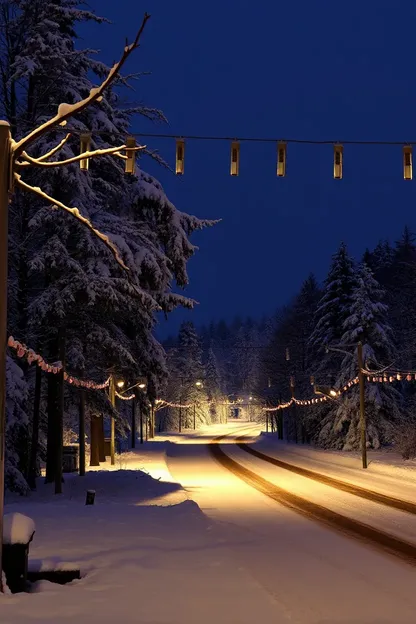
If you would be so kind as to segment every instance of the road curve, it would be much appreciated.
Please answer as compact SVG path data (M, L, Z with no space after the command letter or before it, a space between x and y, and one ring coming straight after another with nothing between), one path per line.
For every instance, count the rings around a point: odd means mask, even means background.
M368 544L383 552L390 554L411 565L416 567L416 545L403 541L396 537L326 508L285 490L261 477L229 457L220 446L220 442L228 436L223 435L213 439L209 446L212 456L225 468L252 487L277 502L309 519L324 525L331 529Z
M239 437L236 443L239 448L248 453L264 461L301 476L348 493L364 499L390 507L405 512L416 515L416 504L411 502L382 494L375 491L334 478L278 459L267 455L251 447L246 443L242 442L243 437Z

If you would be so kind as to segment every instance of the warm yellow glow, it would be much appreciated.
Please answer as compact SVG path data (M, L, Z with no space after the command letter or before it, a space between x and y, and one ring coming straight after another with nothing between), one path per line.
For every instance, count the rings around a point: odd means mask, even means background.
M126 141L126 148L127 148L126 152L127 158L125 161L125 173L132 175L135 173L135 164L136 152L131 149L136 147L136 141L135 137L129 136Z
M90 151L91 139L91 135L88 133L83 133L80 137L80 151L81 155L82 153ZM87 158L85 159L80 160L80 169L86 172L89 168L89 159Z
M277 177L284 177L286 173L286 158L287 148L286 143L282 142L278 142L277 147Z
M334 147L334 179L342 179L343 175L343 146L337 143Z
M337 394L336 390L332 389L330 391L330 395L333 396L337 396Z
M404 179L407 180L412 180L412 146L404 146L403 149L403 159L404 175Z
M143 390L144 389L146 388L146 384L142 382L143 383L139 383L138 386L139 388Z
M230 174L233 176L238 176L239 174L240 151L240 146L238 142L232 142L231 147L231 159Z
M123 388L124 386L124 381L122 380L118 380L116 383L117 387L119 388Z
M184 173L184 159L185 145L184 140L180 139L176 139L176 175L183 175Z
M202 381L196 381L195 385L200 388L204 386L203 385Z

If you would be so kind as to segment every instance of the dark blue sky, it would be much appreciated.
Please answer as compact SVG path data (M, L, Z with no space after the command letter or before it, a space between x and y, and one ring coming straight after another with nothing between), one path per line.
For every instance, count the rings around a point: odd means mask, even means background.
M152 14L140 49L129 62L128 71L152 71L137 86L137 98L164 110L170 127L153 128L138 119L134 130L189 134L349 140L383 140L416 141L416 92L414 34L416 23L416 3L412 0L350 0L341 4L328 0L297 0L275 1L213 0L209 2L158 0L136 3L126 0L90 0L90 5L114 24L83 28L84 44L102 49L101 58L109 63L118 57L126 36L131 40L145 10ZM229 177L229 143L187 142L184 178L180 179L148 162L147 170L158 177L177 208L203 217L224 219L221 224L194 237L201 250L189 265L191 283L187 293L201 302L193 313L177 312L162 330L164 334L175 330L180 320L191 316L197 325L216 319L270 313L295 293L310 270L323 280L332 254L344 239L353 255L360 257L366 246L373 247L380 238L398 239L405 223L416 230L415 183L403 181L401 146L345 146L343 181L332 180L332 146L288 146L287 178L276 179L276 149L274 144L241 143L240 177ZM147 141L174 164L174 141Z

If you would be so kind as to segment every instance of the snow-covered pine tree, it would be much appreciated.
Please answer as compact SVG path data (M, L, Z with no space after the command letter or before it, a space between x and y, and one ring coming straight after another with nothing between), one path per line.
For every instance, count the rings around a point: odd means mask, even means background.
M184 428L193 426L193 416L195 408L196 425L209 424L209 414L207 410L206 393L204 387L205 372L203 364L203 355L198 335L192 320L181 323L177 341L177 347L170 359L171 363L168 390L168 400L181 405L190 405L190 408L177 408L170 417L170 422L174 417L178 426L179 417ZM202 386L196 384L201 381Z
M343 324L344 332L340 341L351 354L344 356L340 373L337 379L337 386L341 387L349 380L357 375L357 352L350 346L362 341L364 367L373 369L388 365L394 357L394 348L391 329L387 321L388 308L383 302L384 292L367 266L363 264L358 268L357 283L352 292L349 313ZM367 382L366 387L365 406L367 425L367 445L372 448L378 448L383 444L392 441L395 428L403 416L400 408L401 396L391 384L382 384ZM360 403L358 386L356 385L334 402L323 420L318 439L321 446L348 450L358 449L360 444L359 411Z
M205 367L205 383L204 385L209 406L210 416L211 422L221 422L224 418L224 407L222 404L225 402L221 392L221 378L217 360L212 345L208 351L208 355Z
M52 359L56 359L56 329L65 325L68 346L67 367L76 373L101 379L111 370L118 370L128 381L142 374L149 376L149 392L154 398L158 383L166 373L163 350L152 335L156 310L161 307L166 313L179 305L192 306L192 302L172 292L173 281L180 287L187 284L186 263L195 249L189 241L190 233L209 224L180 212L169 202L157 181L140 170L131 180L125 178L122 163L111 157L103 157L98 164L91 162L89 172L81 172L77 164L50 170L37 170L26 179L65 203L75 205L117 244L130 270L128 278L115 263L109 252L85 229L67 215L57 212L37 198L16 194L11 210L11 245L10 282L13 286L10 299L10 329L14 334ZM3 110L13 125L15 138L55 114L59 102L73 102L82 99L92 87L90 76L94 73L100 80L108 69L92 58L90 50L76 50L74 43L77 23L87 20L103 21L91 13L80 9L77 0L16 0L5 3L8 39L2 61L11 80L2 83ZM114 91L108 91L100 104L94 104L68 125L77 138L64 144L58 159L70 158L79 152L79 132L93 131L92 148L118 145L128 132L130 117L136 113L155 119L163 118L159 111L140 106L121 111ZM46 152L65 136L60 128L40 139L34 149L33 156ZM20 98L16 107L11 106L15 98Z
M349 314L352 292L356 285L356 278L354 262L348 253L345 243L341 243L339 250L334 254L329 272L324 284L323 295L319 302L315 316L315 326L309 341L310 350L315 353L315 361L312 367L316 374L325 374L325 381L329 381L329 377L338 369L337 365L341 359L334 353L325 353L326 345L338 346L344 332L344 323Z

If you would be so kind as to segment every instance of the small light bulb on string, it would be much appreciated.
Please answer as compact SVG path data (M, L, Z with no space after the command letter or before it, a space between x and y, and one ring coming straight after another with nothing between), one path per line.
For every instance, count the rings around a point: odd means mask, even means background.
M136 151L133 150L136 146L136 139L132 136L128 136L126 142L126 152L127 158L125 161L125 173L130 175L134 175L135 171Z
M235 141L231 143L231 156L230 175L233 176L237 176L239 175L240 153L240 146L239 142Z
M80 136L80 154L90 151L91 141L91 133L82 133ZM89 158L86 158L79 161L80 163L80 169L83 171L87 171L89 168Z
M334 179L342 179L343 175L343 146L337 143L334 147Z
M403 161L404 179L407 180L412 180L412 145L408 145L403 147Z
M277 177L284 177L286 174L286 166L287 150L287 146L285 142L278 142L277 147Z
M185 143L183 139L177 139L176 142L176 175L183 175L184 173L184 163L185 147Z

